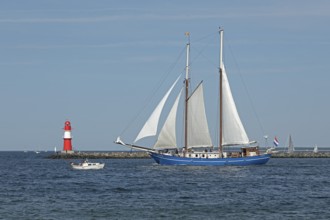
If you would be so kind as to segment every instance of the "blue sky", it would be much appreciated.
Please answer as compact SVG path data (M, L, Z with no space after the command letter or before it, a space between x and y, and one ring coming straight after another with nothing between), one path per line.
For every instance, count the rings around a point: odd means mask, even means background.
M274 136L278 136L281 147L287 142L288 134L292 135L295 146L309 146L329 147L328 140L330 133L329 100L330 64L329 60L330 42L330 1L217 1L92 1L88 0L64 1L23 1L9 0L0 2L0 98L2 104L0 110L0 150L51 150L55 147L62 149L64 120L71 120L73 128L73 145L78 150L118 150L125 149L112 144L117 135L122 135L127 142L134 139L152 107L145 108L151 92L160 85L161 79L167 75L162 87L152 98L155 104L178 75L184 71L184 57L178 58L187 41L184 32L191 32L192 62L192 83L197 84L199 80L204 79L204 88L208 82L210 89L206 91L206 100L211 104L216 85L217 49L217 32L219 25L225 29L225 59L228 75L242 120L250 138L258 140L263 145L263 135L268 134L270 144ZM216 117L214 113L216 107L211 106L209 120L211 132ZM135 120L142 108L142 114Z

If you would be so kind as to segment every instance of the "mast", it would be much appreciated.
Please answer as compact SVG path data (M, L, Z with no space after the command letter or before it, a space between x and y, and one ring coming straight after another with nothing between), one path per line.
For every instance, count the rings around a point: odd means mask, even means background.
M184 156L185 156L188 150L188 131L187 133L188 127L188 99L189 95L188 91L189 85L189 63L190 45L190 34L191 33L187 32L185 34L188 38L188 42L186 46L186 51L187 49L186 56L186 66L185 71L186 69L185 84L185 113L184 128L185 126L184 133Z
M220 51L219 74L219 100L220 105L219 108L220 119L219 124L219 157L222 158L223 152L222 144L223 128L223 97L222 99L223 94L222 83L223 77L222 73L223 69L223 64L222 59L223 53L223 28L222 30L219 26L220 42Z

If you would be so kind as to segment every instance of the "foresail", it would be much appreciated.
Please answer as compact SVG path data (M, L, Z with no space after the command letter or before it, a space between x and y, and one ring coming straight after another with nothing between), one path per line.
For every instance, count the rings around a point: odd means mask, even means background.
M146 122L136 138L134 142L134 143L139 140L145 137L151 136L155 136L157 132L157 129L160 116L165 103L169 95L174 87L178 81L180 77L181 76L179 76L168 91L154 110L152 114L151 114L149 118Z
M187 131L188 139L187 141L188 147L205 147L212 146L212 143L211 138L209 132L207 120L205 110L203 92L203 87L201 83L196 89L192 95L190 97L188 101L188 126Z
M157 141L154 146L154 149L164 149L177 148L176 135L176 118L178 106L182 91L182 88L181 90L175 101L173 106L159 134Z
M223 140L222 138L223 145L242 145L249 144L249 139L247 135L243 125L240 119L231 91L229 83L225 69L223 64L223 70L222 74L223 78L222 84L223 88L223 92L222 96L223 102L223 130L222 132L223 136Z

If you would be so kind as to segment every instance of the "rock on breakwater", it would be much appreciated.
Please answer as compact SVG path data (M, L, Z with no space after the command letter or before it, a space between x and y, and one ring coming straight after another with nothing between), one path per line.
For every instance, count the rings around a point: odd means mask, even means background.
M84 158L93 159L134 159L139 159L150 158L147 152L132 152L129 151L125 152L75 152L71 153L59 152L58 153L47 156L47 158L52 159L86 159Z
M312 152L295 152L291 153L283 152L280 152L272 154L272 158L330 158L330 152L320 152L316 153Z

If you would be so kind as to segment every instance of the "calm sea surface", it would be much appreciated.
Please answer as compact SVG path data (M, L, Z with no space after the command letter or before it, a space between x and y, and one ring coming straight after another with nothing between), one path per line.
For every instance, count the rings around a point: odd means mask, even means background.
M0 152L0 219L330 219L330 159L271 159L267 165L243 167L198 167L176 166L161 166L156 164L150 159L117 159L93 160L106 163L104 170L84 171L71 170L69 163L76 160L59 160L45 159L46 153L37 154L33 152Z

